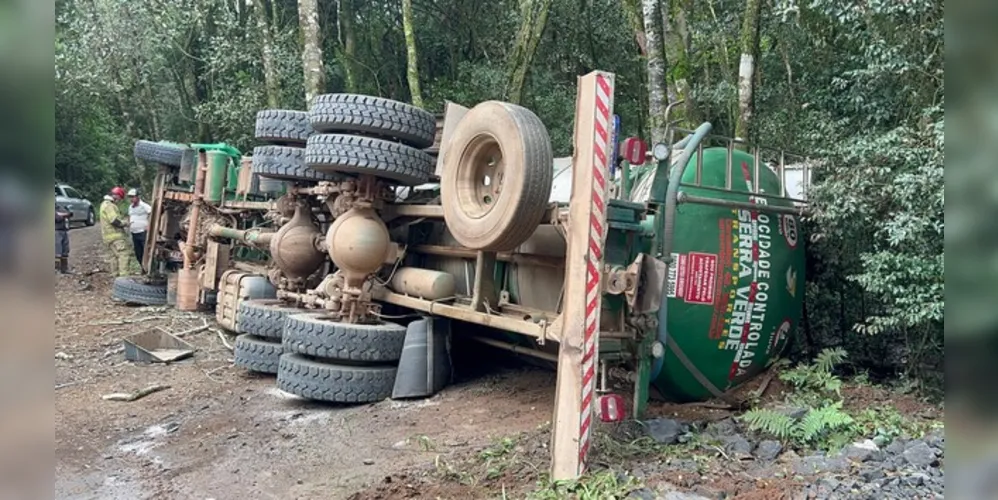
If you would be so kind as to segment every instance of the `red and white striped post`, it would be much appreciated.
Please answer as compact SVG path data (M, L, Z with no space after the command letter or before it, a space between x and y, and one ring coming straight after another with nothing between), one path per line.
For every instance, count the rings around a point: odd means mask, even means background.
M568 245L566 259L565 305L562 312L558 374L552 441L552 478L556 480L576 478L585 472L591 441L602 291L603 255L607 229L606 205L609 182L609 169L613 147L610 143L613 111L614 74L596 71L579 78L576 106L573 167L573 184L569 212Z

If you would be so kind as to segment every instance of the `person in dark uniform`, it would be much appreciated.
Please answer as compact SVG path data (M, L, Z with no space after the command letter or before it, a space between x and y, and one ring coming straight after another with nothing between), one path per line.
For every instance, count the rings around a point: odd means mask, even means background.
M55 246L56 268L61 274L69 274L68 263L68 259L70 250L69 233L69 226L73 213L66 207L55 204Z

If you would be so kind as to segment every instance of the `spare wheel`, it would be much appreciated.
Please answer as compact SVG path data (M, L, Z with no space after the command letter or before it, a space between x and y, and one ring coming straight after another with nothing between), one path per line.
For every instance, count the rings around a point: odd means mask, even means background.
M459 123L446 148L441 186L442 205L448 229L461 245L475 250L496 251L512 250L526 240L535 230L546 212L553 178L553 156L548 132L538 117L524 107L496 101L486 101L472 108Z

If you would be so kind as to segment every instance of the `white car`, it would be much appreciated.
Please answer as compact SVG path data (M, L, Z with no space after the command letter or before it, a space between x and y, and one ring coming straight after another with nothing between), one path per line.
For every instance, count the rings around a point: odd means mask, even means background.
M55 188L56 204L66 207L72 212L71 222L82 222L88 226L93 226L96 221L96 217L95 210L91 202L83 197L80 193L69 185L56 183Z

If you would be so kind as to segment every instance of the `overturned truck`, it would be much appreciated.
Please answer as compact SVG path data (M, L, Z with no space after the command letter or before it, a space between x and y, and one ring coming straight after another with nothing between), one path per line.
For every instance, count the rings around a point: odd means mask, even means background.
M484 343L558 364L552 455L554 478L574 477L585 469L592 418L619 419L622 398L613 395L614 387L633 384L632 413L641 415L651 391L678 402L718 398L767 367L781 353L798 325L804 291L804 241L798 230L807 195L785 181L795 171L808 180L810 160L712 135L707 122L695 130L669 129L670 140L646 153L640 141L628 140L620 151L613 113L613 74L595 72L579 78L573 158L554 158L546 127L529 109L493 100L467 108L449 102L441 118L406 104L371 96L332 94L316 97L309 111L264 110L257 117L257 138L266 143L241 160L242 186L214 188L221 180L240 178L211 167L223 153L197 147L183 222L188 233L178 251L177 306L194 309L207 292L217 292L216 316L222 325L238 333L235 362L251 370L276 373L279 388L306 398L349 403L432 394L447 382L449 336L466 335ZM246 178L282 183L280 190L252 197ZM156 200L182 197L161 188Z

